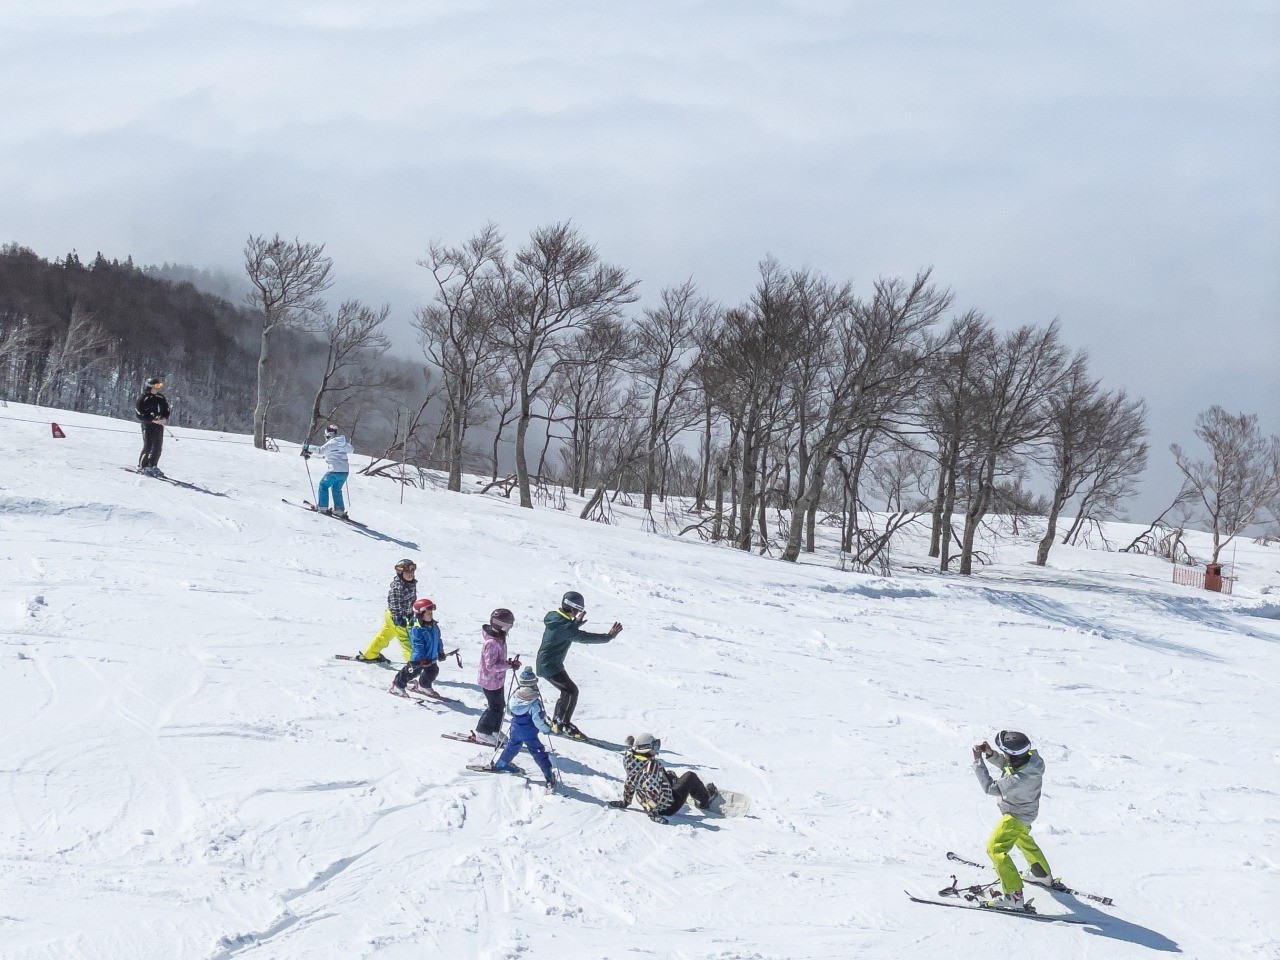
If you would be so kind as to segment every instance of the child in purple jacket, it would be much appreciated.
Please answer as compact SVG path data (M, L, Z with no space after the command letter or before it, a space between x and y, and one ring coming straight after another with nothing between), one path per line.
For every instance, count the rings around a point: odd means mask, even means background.
M497 737L503 719L504 691L507 669L518 670L522 663L517 659L508 657L506 641L507 634L514 624L514 617L511 611L505 608L498 608L492 612L489 623L482 626L483 644L478 667L478 683L486 697L487 707L477 724L473 735L478 742L493 746L499 745Z

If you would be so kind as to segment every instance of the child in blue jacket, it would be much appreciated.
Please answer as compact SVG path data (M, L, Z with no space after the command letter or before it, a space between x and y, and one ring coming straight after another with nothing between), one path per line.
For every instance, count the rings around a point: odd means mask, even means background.
M414 601L412 608L416 621L409 631L410 647L410 659L396 675L388 692L407 698L410 692L439 698L432 685L439 672L438 661L446 659L439 625L434 620L435 604L430 599L425 598Z
M538 686L538 678L533 669L527 666L522 669L517 678L517 685L507 705L512 717L509 729L509 738L500 756L493 766L494 770L507 770L522 747L526 747L543 773L548 788L553 788L555 784L554 772L547 752L539 737L539 732L549 734L552 730L547 722Z

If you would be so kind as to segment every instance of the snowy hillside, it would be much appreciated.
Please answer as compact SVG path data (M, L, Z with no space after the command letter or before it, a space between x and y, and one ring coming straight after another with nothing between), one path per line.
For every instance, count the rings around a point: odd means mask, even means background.
M197 492L129 474L140 440L132 424L9 405L0 425L0 957L18 958L556 958L989 958L1000 943L1038 960L1147 957L1156 951L1201 958L1280 957L1280 550L1241 543L1233 598L1172 586L1167 565L1148 558L1056 547L1047 571L1030 565L1032 546L1010 543L973 579L912 572L885 579L840 572L824 559L798 566L643 532L636 521L602 526L549 510L523 511L501 498L411 490L353 475L352 514L406 547L280 502L310 496L297 449L259 453L243 440L179 429L160 466L215 493ZM753 797L751 817L709 820L688 809L665 827L603 805L621 793L619 757L590 745L554 740L565 789L551 797L517 779L464 771L489 753L438 735L472 727L484 700L475 685L480 624L497 605L516 611L511 652L535 652L543 616L569 587L584 592L595 628L620 619L626 630L609 645L573 648L566 665L583 690L576 718L586 732L615 741L642 729L663 737L665 761ZM1027 731L1049 768L1036 837L1068 884L1115 898L1114 907L1035 890L1040 911L1088 918L1076 927L917 905L904 897L993 876L989 870L952 869L947 850L981 861L998 812L970 771L970 746L1008 727ZM444 665L439 688L464 704L424 708L386 694L390 671L332 659L361 649L379 624L394 562L417 558L420 595L435 599L448 646L460 645L465 668Z

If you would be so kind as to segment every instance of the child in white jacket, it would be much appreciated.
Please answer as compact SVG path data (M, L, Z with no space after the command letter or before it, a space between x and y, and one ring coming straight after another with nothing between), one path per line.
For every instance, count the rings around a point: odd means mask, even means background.
M326 427L326 442L314 452L323 458L329 469L319 482L317 507L320 512L343 518L347 516L342 490L349 476L349 457L355 450L344 436L340 434L337 426L331 424ZM306 460L313 454L305 444L300 455ZM330 492L333 499L333 510L329 508Z

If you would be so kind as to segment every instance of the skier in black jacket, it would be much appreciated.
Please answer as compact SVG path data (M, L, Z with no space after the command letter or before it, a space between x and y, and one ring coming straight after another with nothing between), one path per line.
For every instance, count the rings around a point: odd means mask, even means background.
M137 418L141 421L143 436L143 445L138 464L138 472L157 478L164 475L159 471L158 464L162 450L164 430L170 411L168 402L161 391L164 385L163 378L154 377L147 380L142 393L135 405Z

